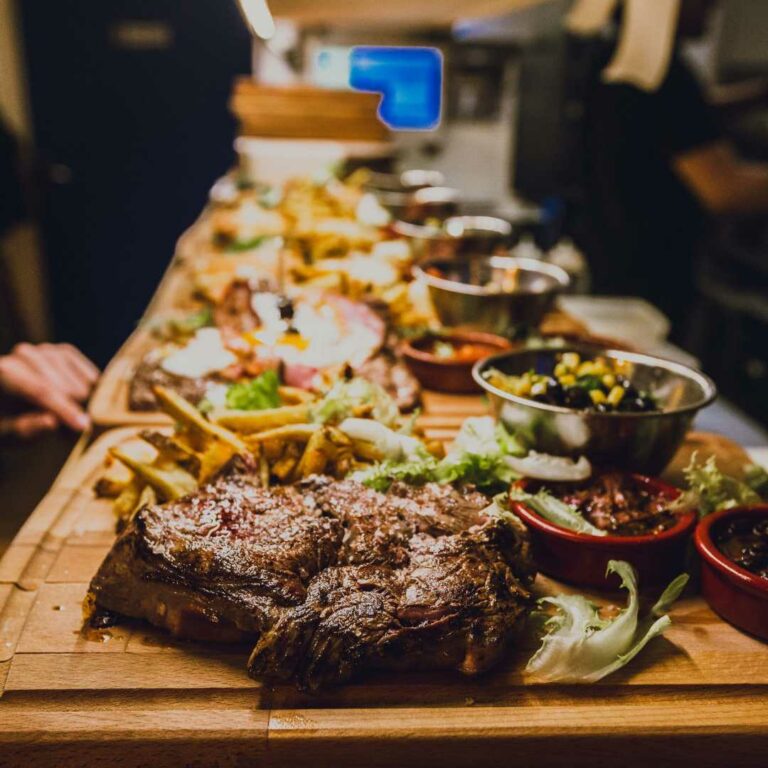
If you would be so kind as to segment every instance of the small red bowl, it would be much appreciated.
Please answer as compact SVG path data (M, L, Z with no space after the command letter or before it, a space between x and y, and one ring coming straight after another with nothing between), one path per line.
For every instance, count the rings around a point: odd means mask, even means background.
M410 370L425 388L437 391L461 394L479 392L480 388L474 380L472 374L473 367L479 360L510 349L514 346L508 339L494 334L470 331L454 330L443 333L429 333L415 339L404 342L401 347L401 353ZM488 348L488 352L480 357L463 360L443 359L428 350L435 341L444 341L448 343L483 345Z
M737 565L719 550L713 539L713 532L720 526L737 517L747 516L768 517L768 505L756 505L748 507L737 507L720 511L703 518L697 527L694 538L696 547L701 559L701 591L711 608L725 620L737 627L764 640L768 640L768 580L756 575Z
M599 589L611 589L619 586L618 576L605 577L609 560L623 560L629 562L638 572L640 589L665 585L684 570L688 540L696 525L697 515L693 510L682 513L675 525L659 533L636 536L595 536L574 532L546 520L522 502L510 500L510 509L523 521L530 533L534 557L540 571L558 580ZM635 480L672 501L680 495L681 491L654 478L632 474ZM515 484L523 488L530 486L530 481L523 479Z

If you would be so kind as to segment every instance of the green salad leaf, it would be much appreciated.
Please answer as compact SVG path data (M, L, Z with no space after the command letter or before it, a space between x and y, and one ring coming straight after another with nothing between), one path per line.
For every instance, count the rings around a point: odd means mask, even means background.
M702 517L716 511L742 505L760 503L762 496L747 483L725 474L718 468L715 457L711 456L703 463L698 460L698 456L694 452L688 465L683 471L690 489L680 497L675 506L697 508ZM760 482L760 476L757 471L752 473L753 482Z
M632 659L655 637L663 633L671 624L667 611L682 592L688 581L688 575L683 573L671 582L643 621L639 621L639 599L636 572L628 562L611 560L608 565L607 574L616 573L621 579L622 587L628 590L629 598L626 608L613 618L602 618L600 608L582 595L563 595L544 598L538 603L555 607L556 613L547 620L541 646L527 663L526 671L542 681L555 682L593 683L623 667Z
M249 250L257 247L276 236L272 235L260 235L247 240L234 240L229 242L226 247L226 250L230 252L240 252Z
M562 501L543 488L536 493L532 494L519 487L513 487L510 491L510 499L524 503L530 507L539 515L550 522L575 532L596 536L606 536L606 531L599 529L586 520L576 508Z
M172 334L181 335L191 335L201 328L210 327L214 325L213 314L211 307L206 305L198 311L186 315L182 317L171 318L168 322L168 329Z
M338 380L316 405L312 408L312 420L319 423L335 423L357 416L360 408L370 408L370 417L387 427L394 428L400 426L401 416L398 406L392 397L379 385L366 379L356 377L349 380Z
M470 483L487 492L493 492L504 488L518 476L504 461L505 456L512 454L519 455L525 452L525 448L502 425L497 425L491 417L468 418L462 426L450 452L442 459L438 460L431 456L423 456L401 461L385 461L355 474L356 479L378 490L386 490L392 482L400 480L415 484L422 484L428 482L451 483L455 482Z
M278 391L279 379L275 370L267 370L256 378L246 381L235 383L228 387L225 398L226 407L235 410L261 410L280 407L281 399Z

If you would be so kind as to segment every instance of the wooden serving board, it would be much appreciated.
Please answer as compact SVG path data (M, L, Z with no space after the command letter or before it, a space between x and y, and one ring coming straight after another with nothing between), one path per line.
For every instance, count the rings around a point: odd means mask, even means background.
M90 580L115 537L110 501L95 498L91 491L109 447L136 438L136 428L126 427L103 434L62 476L19 533L0 566L0 766L58 766L71 765L164 766L388 766L582 766L618 762L623 766L690 764L700 766L764 766L768 737L768 646L721 622L698 596L684 598L674 607L672 628L626 668L594 687L531 684L520 672L533 647L526 640L499 669L474 680L453 673L377 674L317 695L299 693L291 686L269 686L249 678L244 670L249 649L176 642L139 621L88 636L81 634L81 604ZM445 419L483 412L480 398L439 398L433 403ZM710 436L692 436L696 445L715 445L723 456L741 449ZM437 421L426 429L429 437L450 437L452 428ZM541 577L536 589L543 592L561 588Z

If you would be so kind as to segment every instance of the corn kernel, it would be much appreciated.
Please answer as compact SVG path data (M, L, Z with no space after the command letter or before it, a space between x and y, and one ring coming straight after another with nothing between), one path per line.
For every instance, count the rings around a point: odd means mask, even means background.
M523 378L518 383L515 387L514 394L520 397L524 397L530 394L531 388L531 383L529 379Z
M575 375L571 373L559 377L560 384L564 387L569 387L575 385L576 381Z
M595 405L603 404L606 400L606 395L600 390L596 389L594 390L590 390L589 394L592 401Z
M559 378L568 374L569 370L568 366L561 362L555 366L554 371L554 376Z
M546 394L547 389L547 385L546 381L538 381L532 385L531 390L531 395L534 396L542 395Z
M601 381L606 388L610 390L616 385L616 378L614 374L610 373L605 373L602 377Z
M607 397L607 402L613 406L618 406L624 396L625 392L624 388L620 386L614 386L610 391Z
M595 364L590 361L585 361L578 366L577 371L577 375L580 376L593 375L595 371Z
M564 353L561 358L561 363L569 369L574 369L578 367L580 363L580 357L578 353Z

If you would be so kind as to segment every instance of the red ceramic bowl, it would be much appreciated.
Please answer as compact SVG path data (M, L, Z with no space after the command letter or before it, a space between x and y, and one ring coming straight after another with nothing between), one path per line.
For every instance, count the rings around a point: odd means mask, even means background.
M473 378L472 373L473 367L478 360L510 349L513 345L502 336L481 332L455 330L438 334L428 334L403 343L401 352L410 370L423 386L431 390L454 393L471 393L481 391ZM489 349L484 355L471 358L458 360L442 358L429 351L435 341L462 344L477 344Z
M720 526L737 517L749 516L768 517L768 505L757 505L750 507L737 507L714 513L704 518L697 527L694 540L701 559L701 591L711 608L729 623L764 640L768 640L768 581L738 566L721 552L714 542L713 536Z
M609 560L624 560L633 565L638 572L640 589L644 590L665 585L685 569L687 544L696 524L697 516L695 510L680 514L677 524L660 533L637 536L594 536L574 532L546 520L523 503L510 500L510 509L527 525L531 538L534 557L540 571L561 581L602 589L619 587L618 576L605 577ZM631 475L635 480L655 491L671 501L678 497L681 491L656 479L640 475ZM522 479L517 484L524 488L531 482Z

